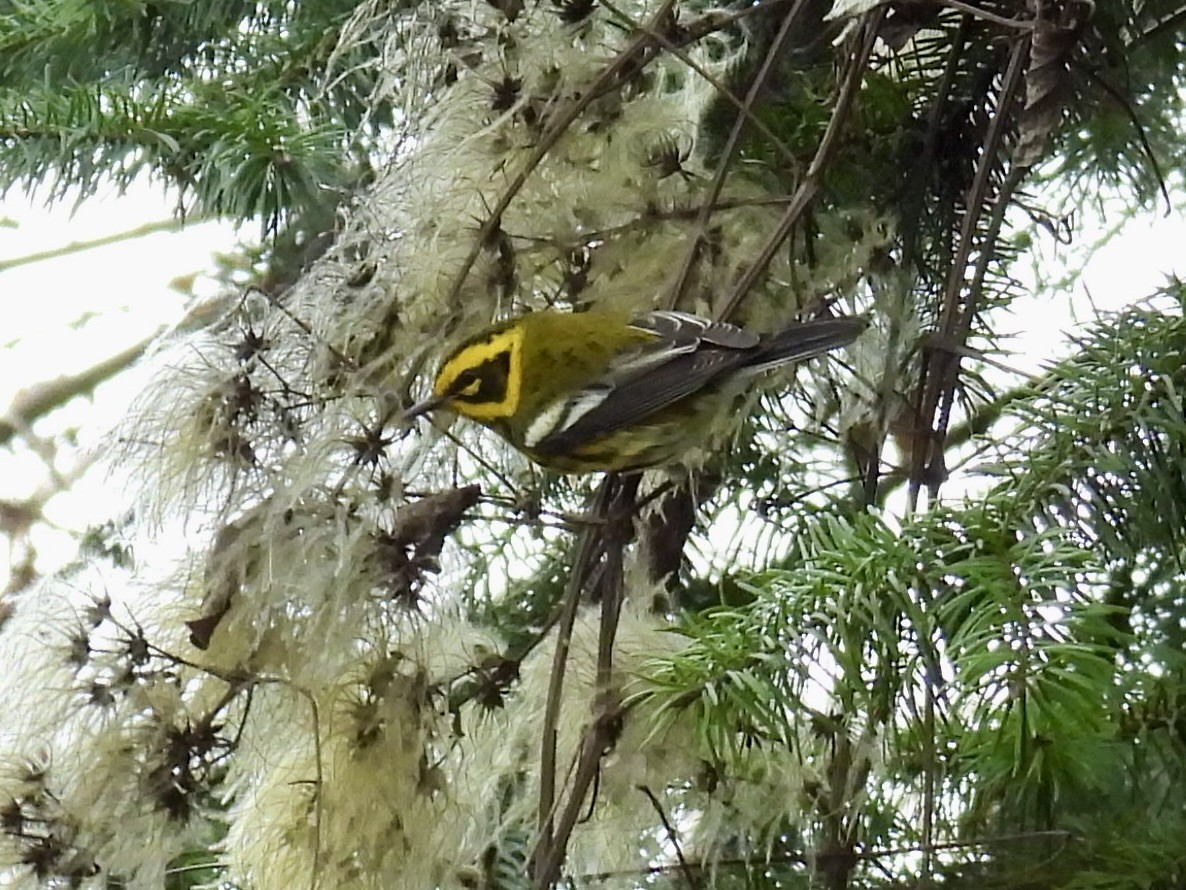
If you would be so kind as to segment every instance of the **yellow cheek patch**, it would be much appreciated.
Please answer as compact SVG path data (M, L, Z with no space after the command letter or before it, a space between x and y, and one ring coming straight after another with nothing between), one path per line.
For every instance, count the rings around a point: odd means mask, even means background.
M484 365L488 374L500 364L500 359L506 362L506 373L501 390L483 401L450 400L449 406L458 412L480 422L503 419L514 415L520 402L522 378L522 351L523 331L521 327L513 327L495 333L484 339L463 346L441 366L434 384L434 395L441 396L448 394L459 376L466 371L472 371L482 377ZM470 395L476 395L482 386L471 384L467 389Z

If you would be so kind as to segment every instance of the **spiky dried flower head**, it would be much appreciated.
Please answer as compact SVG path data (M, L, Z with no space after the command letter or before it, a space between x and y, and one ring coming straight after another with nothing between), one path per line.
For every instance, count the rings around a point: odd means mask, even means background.
M27 867L69 871L74 854L110 875L155 876L188 840L180 828L217 809L229 825L219 851L230 879L261 888L310 884L385 888L441 886L495 861L521 863L533 816L525 809L539 783L531 753L548 682L547 609L529 629L535 649L513 654L478 622L477 586L494 601L516 578L491 579L523 548L519 577L561 536L515 498L516 458L475 446L471 434L402 429L393 421L446 340L495 317L552 305L650 309L663 302L693 234L700 236L686 308L710 311L763 243L780 212L760 182L731 176L703 233L699 216L712 182L700 122L721 78L746 47L740 28L721 28L690 44L691 23L655 14L661 3L445 3L404 6L372 0L359 5L341 35L340 60L361 42L375 48L374 106L389 106L398 128L372 186L349 209L337 242L281 299L252 294L204 333L164 344L154 358L160 373L124 431L119 461L137 486L136 552L156 550L167 571L129 569L94 628L71 612L50 677L60 687L36 732L67 752L53 796L69 814ZM577 860L638 864L644 823L632 802L642 781L659 794L695 768L692 747L623 713L594 826L573 839ZM583 617L575 643L571 698L558 725L562 763L577 748L593 692L595 629ZM646 608L627 614L620 631L617 688L597 701L618 701L649 653L680 644ZM751 317L790 315L808 273L776 258ZM497 547L483 547L474 520L493 504L521 526ZM481 466L511 490L487 502L454 477ZM0 811L12 826L29 824L24 804ZM838 258L816 275L841 281ZM631 608L655 599L643 582Z

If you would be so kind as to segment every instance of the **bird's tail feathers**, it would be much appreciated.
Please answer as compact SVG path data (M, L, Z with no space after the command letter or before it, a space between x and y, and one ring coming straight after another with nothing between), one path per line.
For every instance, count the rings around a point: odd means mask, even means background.
M754 360L746 365L746 371L760 372L785 363L803 360L851 343L867 328L867 321L853 316L813 320L793 325L763 338L761 346L754 356Z

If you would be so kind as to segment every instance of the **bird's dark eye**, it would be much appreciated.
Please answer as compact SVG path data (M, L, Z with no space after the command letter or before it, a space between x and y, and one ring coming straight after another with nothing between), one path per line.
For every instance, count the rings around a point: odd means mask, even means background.
M471 395L476 394L481 384L481 378L474 370L466 370L459 373L453 384L452 390L456 393L464 395Z

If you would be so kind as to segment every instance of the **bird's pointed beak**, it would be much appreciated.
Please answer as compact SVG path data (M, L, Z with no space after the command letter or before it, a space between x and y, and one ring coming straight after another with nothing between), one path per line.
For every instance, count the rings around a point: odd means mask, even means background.
M404 420L408 421L437 409L447 401L447 396L439 395L430 397L414 404L405 410L402 415Z

